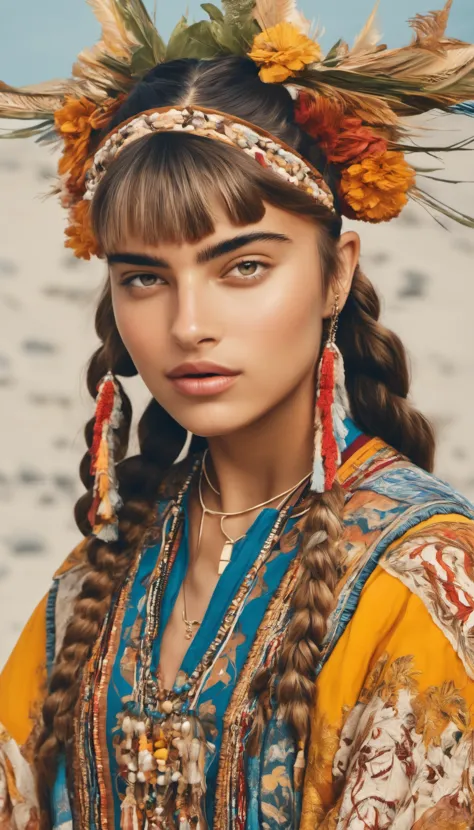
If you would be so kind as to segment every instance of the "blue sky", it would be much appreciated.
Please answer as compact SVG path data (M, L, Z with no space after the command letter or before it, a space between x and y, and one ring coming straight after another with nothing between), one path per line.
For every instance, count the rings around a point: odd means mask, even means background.
M99 31L92 11L85 0L0 0L0 79L13 85L22 85L52 78L68 76L74 58L79 51L96 40ZM374 4L374 0L299 0L299 6L309 19L316 19L325 30L322 40L323 47L328 48L340 37L351 40L362 26ZM411 35L405 21L417 12L423 12L443 6L444 0L380 0L379 22L385 41L390 45L403 45ZM180 16L188 7L190 18L198 19L203 16L198 0L178 0L172 3L167 0L157 0L157 24L165 39ZM448 31L451 36L474 42L474 0L455 0ZM153 10L153 0L145 0L147 7Z

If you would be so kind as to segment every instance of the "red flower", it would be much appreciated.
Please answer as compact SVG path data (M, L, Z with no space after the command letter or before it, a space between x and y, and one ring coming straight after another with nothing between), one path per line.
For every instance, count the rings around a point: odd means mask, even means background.
M387 142L375 134L368 128L364 126L362 120L355 116L347 116L340 104L322 96L314 96L307 93L301 93L296 103L295 110L295 120L304 130L314 138L324 153L329 163L344 165L356 163L370 156L379 155L387 151Z

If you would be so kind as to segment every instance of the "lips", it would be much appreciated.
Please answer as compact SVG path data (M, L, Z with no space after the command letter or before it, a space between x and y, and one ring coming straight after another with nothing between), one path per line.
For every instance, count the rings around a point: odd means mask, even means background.
M187 396L213 396L223 392L232 386L241 372L207 361L182 363L166 374L177 391Z
M197 362L189 362L181 364L166 374L171 379L195 377L231 377L240 374L240 372L208 361L201 361Z

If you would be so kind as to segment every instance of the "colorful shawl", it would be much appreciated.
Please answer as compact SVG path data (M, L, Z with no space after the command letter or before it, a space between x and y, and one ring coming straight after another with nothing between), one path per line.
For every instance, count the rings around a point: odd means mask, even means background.
M266 728L260 755L248 758L245 747L254 704L247 696L252 677L263 661L270 662L287 624L292 583L297 569L301 520L290 520L265 567L250 589L237 624L206 676L199 695L199 713L217 749L208 766L208 812L211 826L222 830L294 828L406 828L471 827L474 814L474 741L471 723L474 713L474 508L444 483L418 469L380 441L361 437L354 441L338 476L346 489L344 565L317 679L317 700L303 793L293 788L294 741L275 713ZM0 827L34 830L37 820L31 764L31 749L45 687L46 671L60 645L71 608L85 572L82 543L57 573L48 598L36 609L0 679L0 693ZM78 827L119 828L122 784L114 752L115 717L130 680L146 586L159 558L160 521L142 559L143 569L131 585L129 596L117 604L115 641L100 642L84 675L96 678L91 701L98 717L86 719L83 705L78 722L76 752L80 763L74 800ZM62 765L53 796L57 828L72 826ZM273 515L265 510L252 528L252 544L243 542L237 561L250 560ZM239 579L239 570L229 570L221 591L222 607L212 609L218 619ZM166 599L170 608L186 566L185 543ZM191 647L199 650L217 622L209 617L203 624L202 642L196 639ZM106 648L108 669L97 674L97 656ZM184 658L192 665L193 649Z

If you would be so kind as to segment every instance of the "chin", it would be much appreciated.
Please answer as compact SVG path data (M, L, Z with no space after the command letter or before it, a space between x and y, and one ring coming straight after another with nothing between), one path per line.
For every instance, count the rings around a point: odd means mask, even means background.
M211 438L229 435L247 427L260 417L260 413L236 412L236 407L222 404L204 404L197 408L200 411L188 412L168 410L173 418L179 422L184 428L195 435L205 438Z

